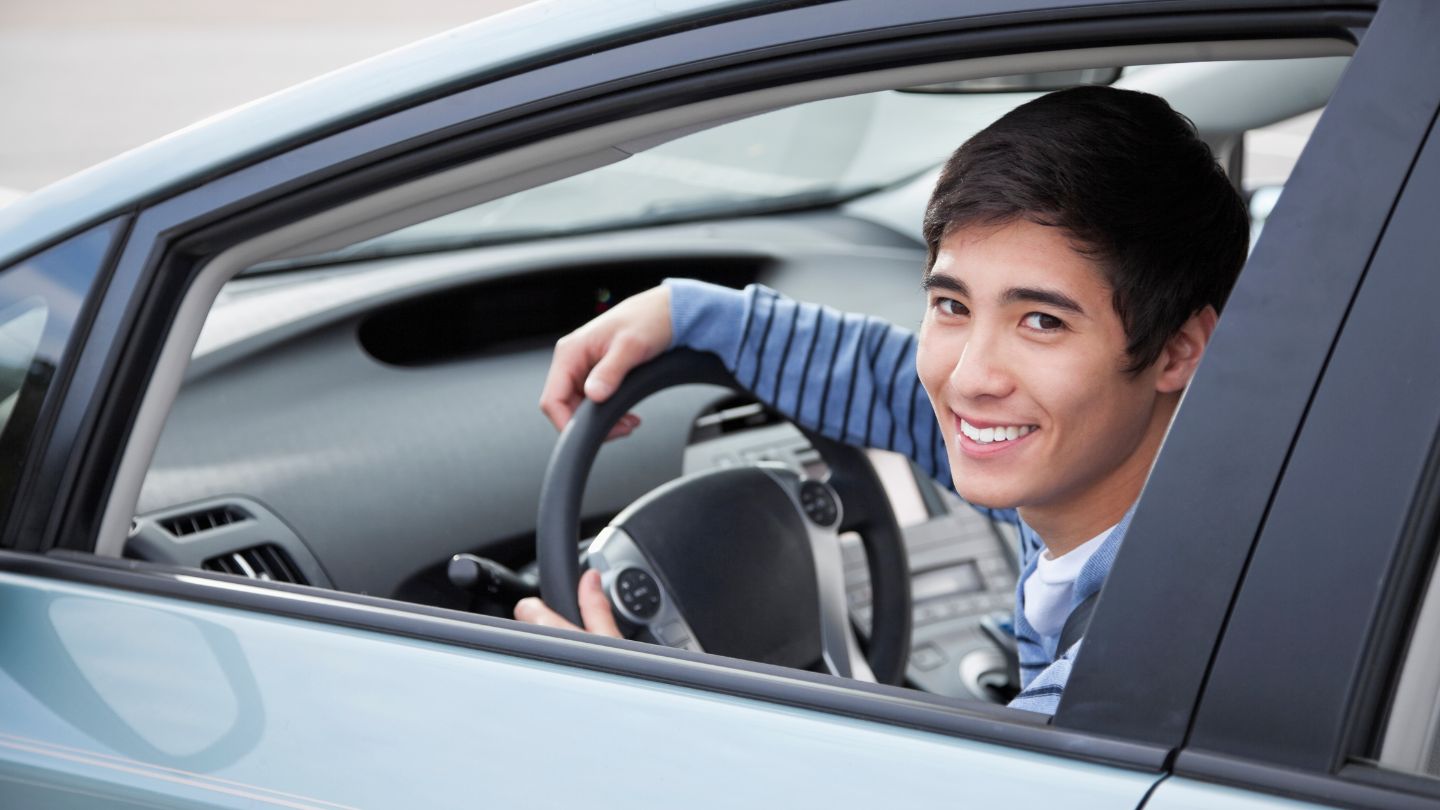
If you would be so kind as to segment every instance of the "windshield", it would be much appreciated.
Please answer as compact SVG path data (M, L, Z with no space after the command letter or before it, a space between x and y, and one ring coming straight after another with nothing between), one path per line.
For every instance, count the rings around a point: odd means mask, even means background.
M679 221L828 205L904 181L942 163L957 145L1011 108L1039 94L1034 93L948 94L885 91L818 101L748 117L673 140L604 167L443 216L327 254L327 258L385 255L589 231L619 229Z

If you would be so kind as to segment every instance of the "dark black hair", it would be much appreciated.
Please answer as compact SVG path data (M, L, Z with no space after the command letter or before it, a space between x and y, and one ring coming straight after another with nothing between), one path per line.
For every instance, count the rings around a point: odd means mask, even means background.
M929 253L926 270L933 265L942 239L954 229L974 225L998 225L1020 218L1066 230L1078 249L1099 263L1113 291L1113 305L1126 330L1130 373L1137 373L1155 362L1168 339L1195 313L1208 304L1220 310L1243 264L1248 248L1249 221L1244 203L1191 122L1156 95L1107 87L1087 86L1053 92L1017 107L964 143L945 164L926 211L923 230Z

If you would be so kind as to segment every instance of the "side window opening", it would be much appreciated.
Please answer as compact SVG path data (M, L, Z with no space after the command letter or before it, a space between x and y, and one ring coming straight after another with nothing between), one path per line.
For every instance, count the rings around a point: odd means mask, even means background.
M0 436L7 426L38 350L48 316L48 307L43 299L37 296L19 302L0 313Z
M1433 569L1419 605L1404 654L1380 745L1378 764L1384 768L1417 775L1440 778L1440 580L1438 567Z
M1251 249L1258 240L1268 217L1278 202L1286 183L1323 110L1319 109L1249 131L1244 136L1244 163L1242 189L1248 202L1251 221Z
M99 270L120 227L110 221L0 272L0 515L11 515L19 477L54 381L72 357L71 338Z
M479 609L447 579L446 563L455 553L473 553L524 571L533 562L535 493L526 489L554 437L533 408L551 339L666 275L695 276L738 287L750 281L788 284L791 294L913 325L920 213L929 189L912 193L960 141L1033 94L929 95L889 91L827 99L746 118L666 142L595 170L550 182L320 255L271 261L231 281L217 299L141 490L136 518L144 525L176 512L205 513L222 498L253 498L294 530L296 548L330 571L336 588L445 607ZM954 687L970 669L981 686L996 667L965 653L989 645L978 619L1014 607L1015 565L999 552L1015 540L982 527L969 539L954 531L934 544L934 572L914 569L915 625L930 635L912 643L912 684L965 697ZM864 278L893 275L897 288L827 283L813 268L862 276L832 255L837 239L867 240ZM863 560L847 572L851 619L863 629L870 619ZM240 554L255 546L232 521L190 532L233 544L215 553ZM693 421L733 419L756 438L763 429L722 407ZM133 541L127 554L161 562L182 562L159 545L142 552ZM609 476L638 488L661 464ZM770 240L784 240L788 268L759 253ZM842 149L806 128L850 130ZM617 510L636 496L616 484L605 495ZM893 479L928 493L901 462ZM882 199L906 217L867 216ZM920 512L951 513L943 492ZM906 149L884 144L917 132L924 135ZM250 330L222 340L223 327L242 323ZM956 558L962 540L986 552ZM953 634L957 617L978 622ZM466 415L447 403L465 400ZM1304 138L1287 155L1292 164Z

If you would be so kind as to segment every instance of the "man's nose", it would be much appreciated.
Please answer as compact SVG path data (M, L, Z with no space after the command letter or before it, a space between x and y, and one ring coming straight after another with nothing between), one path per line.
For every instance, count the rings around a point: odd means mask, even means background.
M953 391L964 398L1002 397L1010 393L1014 386L1003 344L995 335L977 329L973 330L950 375L949 383Z

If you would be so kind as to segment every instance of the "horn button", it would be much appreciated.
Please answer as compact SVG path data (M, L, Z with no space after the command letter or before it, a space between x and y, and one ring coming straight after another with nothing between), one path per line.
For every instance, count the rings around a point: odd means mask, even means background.
M820 601L810 535L813 529L832 531L840 508L829 488L818 482L802 481L790 470L765 467L744 467L711 471L679 479L648 494L618 515L592 546L590 564L600 569L613 603L632 621L649 624L653 633L672 645L688 634L707 652L804 668L822 659ZM813 523L807 512L828 519L824 525Z

